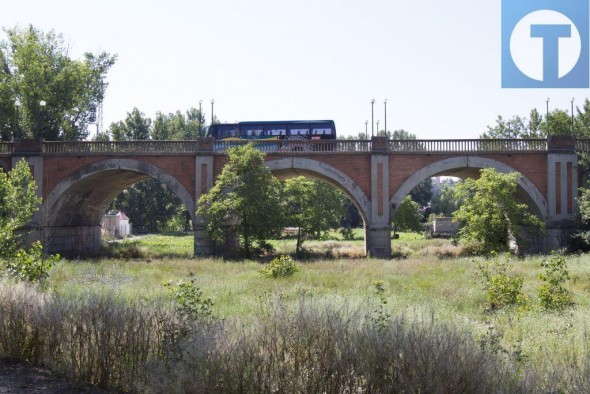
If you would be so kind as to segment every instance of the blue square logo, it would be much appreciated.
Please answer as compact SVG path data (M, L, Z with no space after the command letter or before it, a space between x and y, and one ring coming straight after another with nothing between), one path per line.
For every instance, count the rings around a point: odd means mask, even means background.
M502 88L588 88L590 68L589 59L589 0L502 0Z

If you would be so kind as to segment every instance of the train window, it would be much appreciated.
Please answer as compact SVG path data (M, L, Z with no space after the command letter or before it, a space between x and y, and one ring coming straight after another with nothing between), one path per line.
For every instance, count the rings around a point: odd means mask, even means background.
M309 133L309 128L302 128L299 126L295 126L297 127L290 128L290 135L293 136L307 136Z
M263 133L263 129L259 126L244 126L246 127L242 127L242 138L257 138L261 137Z
M273 125L274 126L267 126L265 127L265 131L267 136L285 136L286 134L286 129L285 127Z

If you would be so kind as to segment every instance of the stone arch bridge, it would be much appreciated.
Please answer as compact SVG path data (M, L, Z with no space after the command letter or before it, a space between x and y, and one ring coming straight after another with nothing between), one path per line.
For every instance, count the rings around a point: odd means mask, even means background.
M279 179L302 175L326 181L343 191L359 209L365 225L366 253L372 257L389 257L391 253L390 226L392 216L404 197L422 180L434 176L477 177L480 169L490 167L502 172L517 171L522 174L517 198L527 204L534 213L547 224L546 236L537 240L537 248L551 249L562 245L569 230L582 174L578 171L577 152L590 150L590 141L555 137L547 139L511 140L389 140L380 136L366 141L355 140L259 142L256 146L267 153L266 164ZM13 143L0 143L0 166L9 171L21 158L28 162L38 185L38 194L44 199L41 208L34 218L34 237L41 240L49 252L82 254L96 252L100 246L100 220L110 202L124 189L143 179L156 178L165 184L182 200L192 217L195 235L195 253L205 255L213 253L213 245L207 239L202 222L195 215L195 201L210 189L227 160L224 150L230 145L239 143L204 139L193 141L61 142L18 141Z

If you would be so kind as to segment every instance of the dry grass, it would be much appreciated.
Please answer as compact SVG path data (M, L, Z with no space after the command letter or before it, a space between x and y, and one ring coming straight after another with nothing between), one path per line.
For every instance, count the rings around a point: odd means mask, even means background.
M147 304L125 301L111 292L72 295L46 294L29 285L0 282L0 355L44 365L71 379L114 390L137 392L212 392L226 393L257 392L289 393L296 392L532 392L541 390L532 372L518 374L516 365L484 347L463 331L429 318L409 322L402 316L395 318L380 318L372 312L378 306L350 307L345 303L321 302L303 297L294 308L277 297L262 302L255 321L247 324L223 321L208 324L184 320L161 303Z

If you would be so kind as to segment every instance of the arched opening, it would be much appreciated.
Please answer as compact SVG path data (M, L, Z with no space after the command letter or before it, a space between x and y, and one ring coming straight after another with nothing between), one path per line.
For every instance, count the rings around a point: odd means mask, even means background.
M326 182L341 190L353 203L357 208L366 226L368 222L368 217L371 207L369 200L362 190L346 175L332 166L314 160L303 158L288 158L269 161L266 164L274 175L280 180L301 175Z
M431 177L450 177L463 179L480 177L480 170L486 168L492 168L501 173L517 172L515 169L504 163L486 158L465 156L448 159L430 164L414 174L401 185L390 201L392 208L390 214L392 218L396 216L396 211L403 199L422 181ZM547 202L536 186L527 178L523 174L518 181L515 199L526 205L531 213L539 218L542 222L546 222L547 216ZM519 236L525 238L524 246L513 243L514 239L508 240L510 247L516 249L522 246L520 252L537 252L543 248L543 237L540 232L523 227ZM429 229L431 236L439 231L435 228L440 225L442 232L456 233L458 226L450 219L441 219L433 220Z
M486 158L465 156L448 159L433 163L423 168L414 174L403 183L392 197L390 203L392 208L391 215L395 214L395 211L405 196L411 192L419 183L428 178L440 176L445 176L461 178L478 178L482 168L493 168L502 173L517 172L515 169L501 162ZM516 198L526 204L529 208L531 212L538 216L541 220L545 221L547 217L547 203L544 197L533 183L523 175L519 181Z
M288 158L286 159L273 160L266 163L275 177L282 181L301 176L328 184L332 187L343 193L346 198L351 202L353 212L347 217L349 218L355 214L359 215L363 227L366 227L368 222L368 212L370 212L370 204L368 199L359 187L346 175L333 167L314 160L303 158ZM354 235L350 232L348 235L353 239ZM338 227L345 227L345 224ZM344 231L341 235L345 236ZM347 216L350 212L345 213Z
M44 229L43 240L47 249L51 252L74 254L91 254L97 252L100 247L101 237L101 220L108 206L118 194L130 186L140 181L150 178L158 179L172 191L183 203L194 222L195 204L192 197L186 188L177 180L158 167L141 161L130 159L112 159L98 162L81 168L58 183L48 195L42 205L39 226Z

